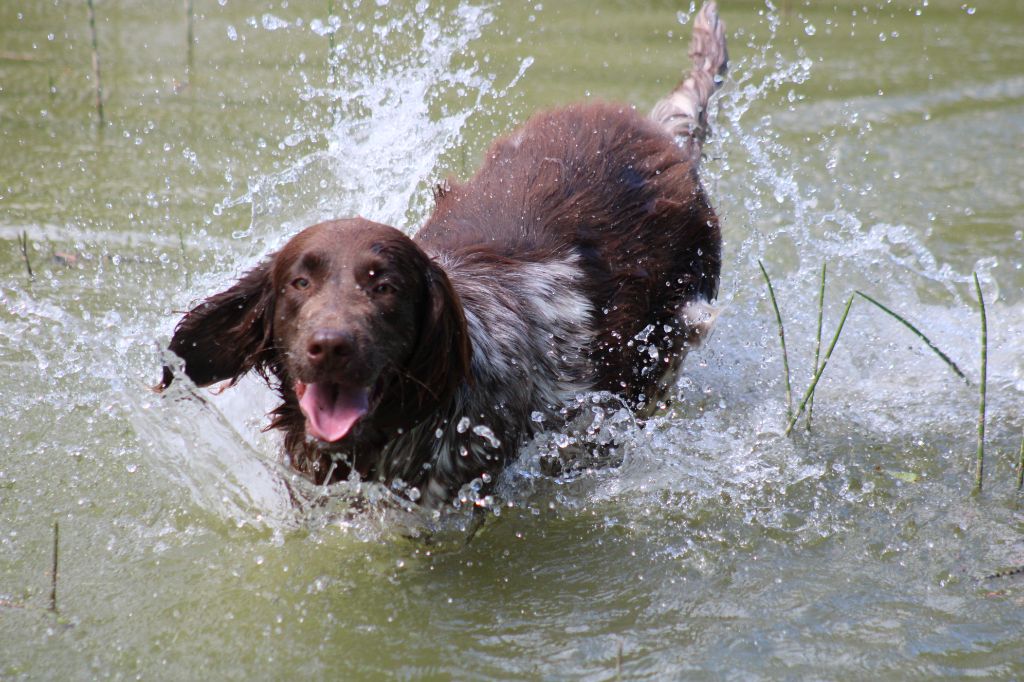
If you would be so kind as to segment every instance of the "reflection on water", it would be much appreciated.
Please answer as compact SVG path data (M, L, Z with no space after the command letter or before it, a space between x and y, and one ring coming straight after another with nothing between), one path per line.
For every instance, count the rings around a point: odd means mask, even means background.
M12 246L0 260L0 358L5 368L0 421L0 677L38 674L151 675L362 675L521 677L708 674L864 676L910 670L929 676L1019 677L1020 581L975 582L978 576L1024 563L1013 478L1024 391L1024 232L1020 156L1011 152L1024 133L1018 8L1007 1L969 12L929 6L746 4L724 7L731 32L731 81L718 98L703 174L725 224L726 256L719 324L709 345L691 356L671 407L641 425L617 407L600 410L588 433L549 434L531 445L501 483L499 513L464 547L469 515L453 514L433 543L403 538L422 526L386 503L350 513L354 496L387 496L369 485L310 491L277 463L278 439L262 430L275 397L254 378L220 394L175 384L165 396L150 391L176 311L217 288L307 224L338 215L361 215L412 231L430 209L430 185L448 174L468 175L485 143L538 106L593 95L630 98L646 108L671 85L684 58L689 12L608 2L512 7L469 4L337 3L334 20L319 6L199 7L196 78L174 94L173 55L181 24L158 8L111 7L99 25L111 62L110 128L98 139L87 124L86 86L65 73L89 49L70 10L0 9L15 57L0 61L2 144L10 167L0 171L0 237ZM824 329L833 330L846 297L857 288L879 298L919 326L972 377L967 387L898 323L858 300L815 397L813 427L786 439L781 357L758 258L770 269L784 318L796 392L806 387L812 371L820 268L828 263ZM979 368L974 270L989 301L988 492L970 497ZM542 473L541 457L575 439L617 442L624 462L556 479ZM53 518L61 518L63 630L44 611ZM24 231L36 277L29 283L16 243ZM140 25L150 26L149 52L133 52Z

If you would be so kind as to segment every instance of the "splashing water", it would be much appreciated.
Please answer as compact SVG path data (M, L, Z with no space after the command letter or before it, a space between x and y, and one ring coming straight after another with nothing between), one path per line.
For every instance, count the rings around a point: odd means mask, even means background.
M464 64L466 53L494 17L488 10L465 3L450 11L442 9L426 14L420 5L398 17L384 17L375 25L344 25L335 17L310 23L310 30L320 35L333 35L337 45L330 57L331 74L327 88L308 85L299 93L309 115L283 143L290 148L309 141L321 148L294 161L281 172L256 178L242 196L221 202L216 212L242 205L252 207L249 227L231 235L245 245L243 259L250 262L281 246L296 230L324 219L356 215L395 226L414 225L428 209L429 184L443 155L460 143L467 120L512 88L532 62L523 58L517 76L500 88L494 75L482 74L478 63ZM241 432L252 432L252 415L264 415L276 401L269 391L252 378L213 401L226 420L214 451L230 452L227 444ZM250 519L254 511L266 518L289 519L293 510L293 497L304 484L291 475L291 491L278 484L273 493L254 495L247 485L227 486L231 516ZM279 447L273 437L244 437L252 450L239 455L250 464L236 475L262 487L275 477L265 463ZM182 462L180 474L195 482L231 463L217 458L207 472ZM208 439L203 433L186 433L185 443ZM367 488L374 488L352 482L353 492Z
M149 7L100 21L101 48L148 41L133 60L160 53L163 63L115 64L106 135L84 142L80 93L65 74L81 69L73 22L47 2L43 19L69 22L69 30L30 26L33 5L0 11L11 52L40 59L3 60L2 145L14 141L0 187L0 237L12 244L25 231L34 280L13 249L0 265L0 678L47 670L63 676L196 676L291 676L612 677L674 677L683 669L739 677L1021 677L1019 582L973 579L1024 563L1020 508L1011 482L1024 400L1024 224L1016 140L1024 139L1018 7L1006 0L952 13L931 3L764 3L760 8L723 4L734 62L713 110L701 176L722 219L726 243L717 327L708 344L690 354L668 405L643 421L610 396L580 394L568 408L582 416L568 429L539 435L486 499L477 480L463 489L447 526L414 511L417 491L348 482L324 490L305 485L279 463L280 438L262 430L277 399L256 377L220 393L176 382L163 395L152 392L179 311L225 286L308 223L357 214L413 232L431 209L431 184L450 174L469 175L480 145L539 106L596 92L650 106L677 77L693 12L615 3L350 2L324 17L285 2L258 10L211 2L197 25L199 65L183 90L161 47L182 31ZM967 386L895 321L858 298L815 395L812 424L785 438L786 412L778 334L757 261L770 272L782 311L796 395L811 381L821 266L828 263L823 325L826 344L848 294L862 289L914 322L966 372ZM985 494L970 496L979 366L973 271L980 275L989 313L988 454ZM61 521L60 619L43 610L52 518ZM424 526L453 534L452 543L404 542ZM466 544L478 506L493 519ZM495 437L487 425L466 421L465 431L485 441ZM576 467L558 471L560 456L583 453Z
M914 319L927 320L929 332L967 368L974 356L975 330L967 287L971 275L939 259L922 239L920 226L880 220L870 208L880 189L870 177L845 178L843 170L859 153L851 138L869 146L885 135L885 122L960 96L959 92L883 101L867 116L850 100L798 108L800 87L813 78L813 61L799 46L792 57L779 48L780 12L768 1L761 26L768 35L750 37L751 54L731 64L731 80L716 100L715 133L703 173L726 224L727 246L718 330L707 347L690 356L671 408L640 426L614 405L595 412L601 424L535 442L500 490L510 501L550 495L571 508L636 497L639 509L668 504L692 513L727 496L750 516L775 507L788 489L803 484L828 488L845 485L842 440L857 431L866 442L913 447L927 431L944 457L972 424L971 394L872 310L858 306L815 405L817 443L812 448L782 437L783 407L775 334L754 263L763 257L775 271L789 334L796 342L796 385L805 384L815 321L813 283L824 261L830 266L826 330L841 299L856 287L882 295ZM178 308L189 298L202 296L279 246L303 226L331 217L358 215L413 231L430 209L428 185L451 167L469 121L504 101L533 60L522 58L517 75L503 85L467 55L494 18L492 11L465 2L451 10L414 10L368 23L344 23L336 17L296 24L269 14L249 22L256 31L306 30L336 40L326 88L306 77L298 95L305 106L280 148L309 149L276 172L250 178L246 192L217 202L213 214L248 206L249 222L228 241L207 237L205 247L219 256L188 292L172 292L156 304ZM1 332L17 350L7 361L43 373L52 391L26 390L34 396L4 413L9 424L39 419L47 405L57 406L52 417L98 408L95 437L101 439L123 419L134 433L122 450L128 470L142 460L179 483L200 508L239 524L286 528L297 521L290 474L277 464L278 438L260 431L276 398L251 377L234 389L198 399L181 383L160 398L146 391L146 380L163 360L157 341L173 322L164 312L129 315L124 296L104 315L89 315L86 305L56 303L66 282L53 281L33 294L7 288L0 297L5 319ZM1000 359L990 381L999 391L991 402L992 420L1008 420L1024 386L1019 309L1007 309L991 343ZM624 464L554 479L538 474L540 457L573 441L616 443ZM82 298L118 274L115 264L100 264L92 281L78 281ZM818 139L814 155L793 159L788 139L797 134ZM997 293L993 257L973 263L990 293ZM761 103L780 96L791 104L780 112L757 116ZM38 438L47 448L73 445L74 437ZM786 523L784 503L762 523ZM807 523L827 534L832 517ZM138 235L169 251L174 243Z

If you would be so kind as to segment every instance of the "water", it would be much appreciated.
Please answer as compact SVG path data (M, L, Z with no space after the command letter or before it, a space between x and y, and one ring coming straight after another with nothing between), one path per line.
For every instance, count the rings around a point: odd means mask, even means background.
M459 513L436 545L406 538L410 520L381 509L347 515L352 490L304 510L291 504L273 435L260 432L274 397L254 379L200 403L178 385L165 397L151 393L176 312L225 284L304 225L329 216L359 214L413 231L430 208L430 184L470 173L489 140L540 107L590 97L625 99L647 108L674 83L684 55L692 7L615 2L522 4L338 2L333 22L321 3L197 4L194 65L186 85L183 11L175 4L100 3L97 8L108 127L99 135L91 119L90 48L83 8L40 3L0 7L0 239L0 363L0 678L241 677L568 678L788 677L1021 677L1022 578L982 578L1024 564L1023 517L1013 479L1024 405L1024 102L1022 12L1015 2L726 3L733 69L718 102L703 175L725 224L726 254L718 328L707 347L689 358L673 407L641 427L612 405L594 437L625 441L623 465L557 480L540 473L539 454L579 437L565 432L534 444L500 485L500 512L464 547ZM968 387L895 321L858 299L815 397L812 429L783 437L786 411L777 333L757 260L771 273L785 320L795 391L805 389L813 363L819 269L827 262L826 336L855 288L877 297L920 326L972 379ZM971 496L979 357L972 272L979 273L989 312L989 408L985 493ZM59 617L48 612L53 521L60 521ZM17 240L25 232L35 279L29 282Z

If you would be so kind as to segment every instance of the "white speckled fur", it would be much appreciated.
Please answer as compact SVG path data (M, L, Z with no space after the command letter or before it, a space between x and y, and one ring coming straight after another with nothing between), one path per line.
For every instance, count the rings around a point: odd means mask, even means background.
M539 412L550 425L568 399L592 386L591 370L585 353L593 338L591 306L580 290L582 275L575 256L571 255L549 261L512 263L438 258L463 304L473 350L470 382L460 391L450 410L441 420L423 424L391 443L382 461L395 463L392 472L408 481L414 472L400 469L412 463L401 454L414 452L416 447L428 447L432 454L430 479L421 493L428 507L435 500L444 500L451 481L463 478L464 471L496 459L507 462L516 456L522 444L541 426L532 417ZM479 425L498 435L499 444L473 431Z

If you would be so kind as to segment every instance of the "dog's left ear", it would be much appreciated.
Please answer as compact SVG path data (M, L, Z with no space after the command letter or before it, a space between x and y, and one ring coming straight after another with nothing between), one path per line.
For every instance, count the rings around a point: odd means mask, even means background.
M427 295L417 344L406 370L413 380L405 392L408 397L410 389L416 404L411 406L418 417L450 399L460 384L469 377L470 369L471 346L465 316L461 302L444 270L433 261L429 261L425 271Z
M235 381L252 369L265 371L271 340L271 317L273 313L273 289L269 260L247 272L229 289L211 296L185 314L177 326L168 349L184 360L184 373L200 387L228 379ZM174 371L165 365L158 390L165 388L173 381Z

